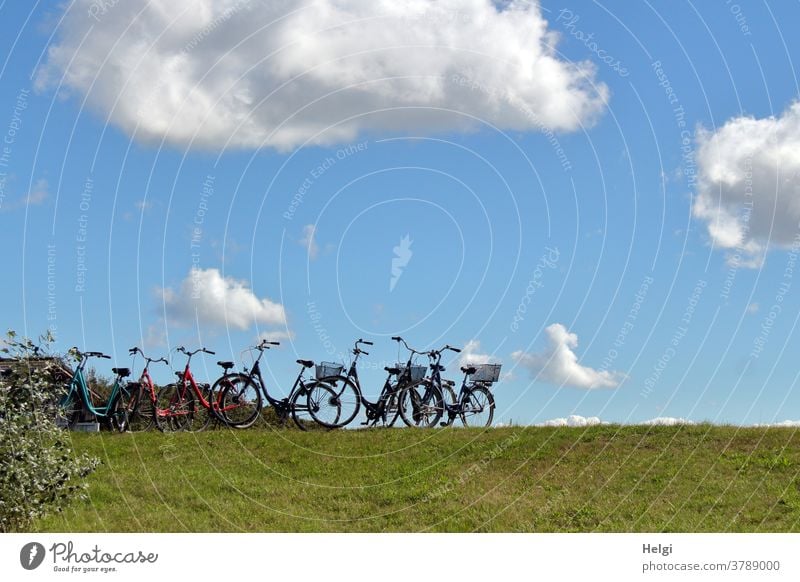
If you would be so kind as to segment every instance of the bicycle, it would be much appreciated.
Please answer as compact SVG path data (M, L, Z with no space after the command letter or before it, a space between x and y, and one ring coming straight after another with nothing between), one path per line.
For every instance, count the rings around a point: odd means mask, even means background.
M149 373L149 364L154 363L162 363L169 364L168 360L163 357L156 359L147 357L141 349L137 347L129 348L129 354L135 357L138 353L145 359L145 365L137 382L133 382L128 385L131 390L131 397L125 406L128 422L128 430L132 432L142 432L150 429L156 422L155 415L157 400L156 388Z
M193 375L190 368L190 363L193 356L200 352L212 355L216 353L203 347L189 352L185 347L181 346L175 350L187 356L186 364L183 371L175 372L178 379L175 383L167 385L159 392L156 404L154 416L157 428L163 432L188 430L195 431L203 431L210 425L212 420L220 420L226 424L238 428L235 424L229 423L218 413L222 404L221 395L215 397L208 383L198 384Z
M445 367L441 365L442 352L449 351L460 353L460 349L447 345L440 349L423 352L411 349L403 339L404 346L414 354L425 355L429 358L430 377L411 384L403 392L400 409L405 422L410 426L423 427L429 428L437 425L445 410L444 392L452 393L452 387L441 378L441 372L445 371Z
M260 361L265 351L281 343L264 340L259 344L249 349L259 352L250 370L244 367L244 372L228 372L234 367L234 363L229 361L216 362L224 371L223 376L216 381L211 391L220 394L221 405L219 411L225 422L239 427L250 426L255 422L265 399L275 412L281 425L285 425L290 415L297 428L308 431L310 421L315 421L313 414L310 420L306 415L311 415L312 408L319 410L320 405L311 398L312 389L322 399L329 401L334 398L335 392L317 379L306 383L304 377L305 370L314 366L314 362L309 360L296 360L302 366L287 398L275 398L270 394L261 372ZM334 406L326 409L333 422L338 421L340 407ZM324 414L319 412L320 418Z
M445 402L445 409L448 415L446 421L442 422L442 426L451 426L458 415L461 419L463 425L467 427L487 427L491 425L495 407L494 398L490 390L490 386L499 380L501 364L476 364L478 365L461 367L464 377L458 396L451 391L452 400L449 404ZM468 385L467 378L471 379Z
M405 388L421 380L425 371L425 366L413 366L411 361L415 352L411 354L406 365L398 364L394 367L383 367L388 374L378 399L374 402L367 399L363 393L357 369L357 363L360 356L370 354L359 347L361 345L372 345L374 343L360 339L355 342L352 352L354 357L346 375L342 374L344 365L323 362L316 376L335 391L335 398L328 405L341 407L341 417L337 423L330 423L317 417L317 411L311 410L312 415L319 423L330 428L340 428L349 425L359 413L361 406L365 408L366 420L360 424L364 426L376 426L380 423L384 427L393 427L399 415L405 423L410 424L403 415L400 403L402 392ZM312 394L314 401L326 404L324 399ZM394 337L395 341L404 341L399 337ZM391 381L396 376L396 381Z
M65 428L74 428L79 421L82 411L87 411L97 419L101 419L110 429L122 432L126 430L127 424L127 417L125 411L125 405L130 397L127 387L121 385L124 378L130 375L130 370L126 368L111 368L116 377L111 391L105 404L98 406L94 405L91 392L85 377L84 371L89 359L95 357L107 359L112 358L100 352L89 351L82 352L75 346L72 351L79 360L63 397L59 400L56 423Z

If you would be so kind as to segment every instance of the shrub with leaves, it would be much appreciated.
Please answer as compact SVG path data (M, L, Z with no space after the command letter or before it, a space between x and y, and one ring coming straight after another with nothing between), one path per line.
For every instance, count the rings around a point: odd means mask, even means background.
M85 484L84 479L99 463L85 455L75 456L70 444L69 434L56 424L55 406L65 387L54 378L63 377L56 368L61 360L47 356L54 339L49 333L41 337L38 345L28 339L18 339L14 331L9 331L2 351L5 359L0 365L0 532L25 531L35 519L48 513L61 510L72 500L84 495Z

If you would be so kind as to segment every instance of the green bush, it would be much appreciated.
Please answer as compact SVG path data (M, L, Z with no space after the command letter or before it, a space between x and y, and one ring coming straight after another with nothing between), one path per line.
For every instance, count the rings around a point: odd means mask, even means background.
M57 426L55 411L63 386L53 379L60 377L54 369L61 359L41 356L48 353L54 339L49 333L41 337L39 346L28 339L18 340L14 331L9 331L2 351L6 357L0 367L4 368L0 377L0 532L23 531L36 519L51 512L62 510L71 499L84 496L85 478L99 463L86 455L76 456L72 450L68 433Z

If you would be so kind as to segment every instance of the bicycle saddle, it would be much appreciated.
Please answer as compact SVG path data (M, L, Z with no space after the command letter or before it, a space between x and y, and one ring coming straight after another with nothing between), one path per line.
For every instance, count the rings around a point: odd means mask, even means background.
M437 369L440 371L444 371L447 369L442 365L438 364L431 364L430 367L432 370Z
M470 367L461 367L461 371L465 373L466 374L473 374L476 372L476 368L472 366L468 366Z
M130 376L131 372L129 368L118 368L114 367L116 368L112 368L112 372L117 375L124 378L125 377Z
M296 362L307 368L314 366L314 362L310 360L303 360L298 359Z
M400 373L400 369L396 367L385 367L384 370L391 374L398 374Z
M226 371L234 367L234 363L230 361L219 361L216 363Z

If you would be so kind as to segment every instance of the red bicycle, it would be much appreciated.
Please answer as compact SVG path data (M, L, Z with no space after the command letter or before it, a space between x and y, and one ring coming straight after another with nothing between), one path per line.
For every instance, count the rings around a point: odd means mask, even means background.
M131 356L141 355L146 361L138 382L129 384L131 397L126 404L127 426L129 431L138 432L149 430L155 424L155 414L157 399L156 387L149 373L149 366L152 362L169 364L167 359L162 357L157 359L147 357L139 347L134 347L128 350Z
M205 348L189 351L182 346L176 349L188 357L183 372L176 372L178 381L165 387L158 396L154 418L159 429L164 432L185 430L202 431L209 427L213 420L235 428L247 428L256 421L261 403L246 403L240 397L234 402L226 402L226 391L213 391L208 383L198 384L190 370L190 363L193 356L201 352L214 355L214 352ZM251 415L237 415L235 421L227 417L225 411L232 408L253 410Z

